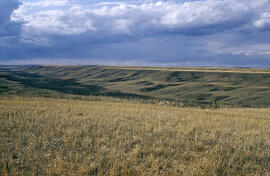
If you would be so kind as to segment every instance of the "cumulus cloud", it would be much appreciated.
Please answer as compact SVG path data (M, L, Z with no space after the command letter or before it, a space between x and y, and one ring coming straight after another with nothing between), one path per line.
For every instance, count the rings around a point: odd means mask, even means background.
M204 1L196 1L180 3L159 1L157 2L147 2L131 4L124 2L102 2L92 6L90 9L79 5L70 6L68 10L54 9L39 11L28 14L21 9L29 7L29 3L25 3L21 8L14 13L13 20L23 22L25 29L42 33L65 34L79 34L87 32L99 32L115 34L127 34L131 35L140 34L144 34L150 31L152 33L177 33L195 35L202 35L209 34L235 28L250 23L254 15L255 8L261 7L264 3L255 6L247 1L229 0L225 1L221 0L208 0ZM33 4L43 6L51 3L56 4L66 3L66 1L55 1L48 0L32 3ZM253 23L257 27L264 26L268 18L267 14L262 14L262 18Z
M5 15L0 14L0 18L5 19L5 24L0 22L0 31L13 31L20 22L22 29L19 42L7 49L0 48L0 54L8 58L14 58L18 56L22 58L49 60L49 58L72 59L88 59L87 63L101 61L98 63L158 63L162 65L171 63L205 65L233 64L238 59L238 64L244 63L247 56L249 63L265 62L269 56L270 30L270 0L194 0L172 1L141 0L119 1L113 0L109 1L59 0L22 0L21 6L13 0L0 0L10 6L4 9ZM18 53L12 52L15 47Z
M258 18L260 19L257 19L254 23L255 26L261 29L270 29L270 12L265 12Z
M24 5L29 6L45 7L54 6L63 6L67 5L68 1L69 0L40 0L42 1L32 2L24 2Z

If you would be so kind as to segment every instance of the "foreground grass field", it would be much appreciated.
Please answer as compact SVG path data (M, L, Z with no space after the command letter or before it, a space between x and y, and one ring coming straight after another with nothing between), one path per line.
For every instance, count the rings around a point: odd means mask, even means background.
M138 103L131 101L103 98L93 98L88 101L66 99L34 98L0 98L0 175L207 175L270 175L270 109L230 109L226 108L218 109L180 108Z

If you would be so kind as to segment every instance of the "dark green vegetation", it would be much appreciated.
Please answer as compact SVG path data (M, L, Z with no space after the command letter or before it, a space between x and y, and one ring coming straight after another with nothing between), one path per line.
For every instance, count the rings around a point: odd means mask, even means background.
M95 66L0 66L0 95L22 95L45 96L91 95L97 95L133 98L167 100L183 105L192 106L205 106L212 105L215 100L219 106L223 105L247 107L270 107L270 71L266 69L243 69L193 68L165 68L143 67L117 67Z

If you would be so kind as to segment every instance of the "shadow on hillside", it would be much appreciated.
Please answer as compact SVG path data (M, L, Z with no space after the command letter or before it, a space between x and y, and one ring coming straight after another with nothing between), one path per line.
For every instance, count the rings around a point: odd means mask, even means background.
M137 98L148 99L151 97L136 94L132 93L128 93L117 91L112 92L112 91L107 90L101 86L93 85L84 85L80 83L76 82L76 79L64 79L48 77L32 73L17 71L19 72L5 72L8 74L1 74L0 77L4 78L10 81L14 81L18 83L19 83L25 87L29 87L42 89L58 91L58 92L63 93L79 95L99 95L115 97L122 98ZM8 91L9 88L5 86L0 86L1 90L0 93L3 92Z
M54 90L60 92L69 94L90 95L96 95L103 89L101 86L91 85L84 85L79 83L74 80L76 79L66 79L54 78L43 76L36 74L24 72L8 72L8 74L1 75L1 77L5 78L8 80L18 82L21 84L26 87L30 87L43 89Z
M132 98L147 99L151 99L151 97L142 95L141 95L136 94L132 93L116 92L118 91L114 92L106 92L101 94L101 95L106 96L114 97L123 98Z

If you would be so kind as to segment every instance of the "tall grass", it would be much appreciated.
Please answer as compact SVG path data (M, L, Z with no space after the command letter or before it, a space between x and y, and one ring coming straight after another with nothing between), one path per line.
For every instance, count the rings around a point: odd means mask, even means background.
M232 109L228 108L216 109L181 108L166 106L161 106L125 101L91 101L45 98L1 98L0 103L0 175L208 175L270 175L270 109Z

